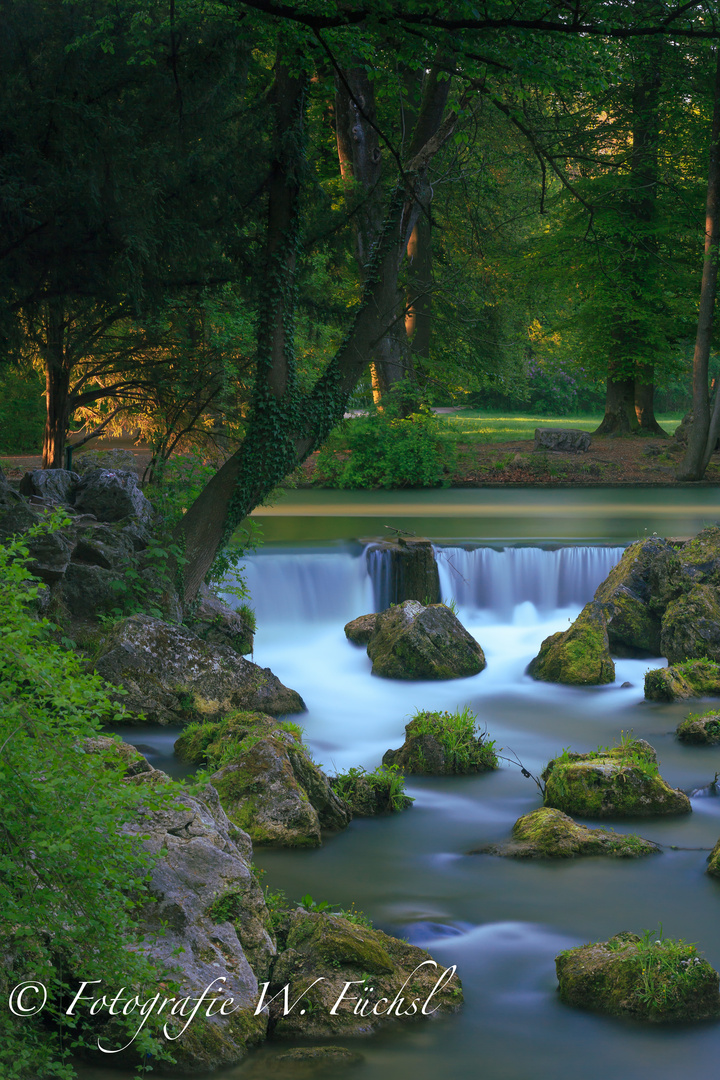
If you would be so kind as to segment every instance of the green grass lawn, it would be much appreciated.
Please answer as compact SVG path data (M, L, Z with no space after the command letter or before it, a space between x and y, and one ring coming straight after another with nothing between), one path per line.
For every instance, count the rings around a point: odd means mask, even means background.
M490 442L513 441L533 438L535 427L564 428L571 428L593 431L602 421L602 414L571 417L551 417L519 413L510 415L506 412L489 410L485 411L467 409L451 415L442 415L437 418L462 442ZM658 415L658 422L672 436L682 417L680 413Z

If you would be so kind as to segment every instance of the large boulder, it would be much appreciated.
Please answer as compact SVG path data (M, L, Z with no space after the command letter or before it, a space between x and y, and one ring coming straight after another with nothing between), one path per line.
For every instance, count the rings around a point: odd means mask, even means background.
M209 1019L203 1008L172 1047L176 1065L153 1064L163 1072L206 1072L234 1065L245 1056L249 1046L264 1039L267 1023L267 1012L255 1015L259 994L258 980L267 977L276 949L267 929L268 915L263 893L251 869L252 850L249 838L229 822L221 807L216 793L209 785L196 797L181 793L172 805L156 810L147 809L123 831L142 838L145 849L158 857L152 867L149 888L150 899L139 912L139 931L146 936L142 949L159 971L169 973L178 983L177 997L198 997L212 985L212 995L222 999L232 998L238 1010L223 1017L216 1011Z
M422 604L435 604L441 600L438 566L430 540L418 538L407 538L399 536L396 540L369 545L366 556L375 587L375 601L377 606L385 607L414 599Z
M493 742L486 739L484 733L477 731L475 715L466 710L454 713L420 711L405 727L406 738L399 750L387 750L381 762L386 766L396 766L405 774L446 775L478 773L496 769L498 764Z
M130 471L112 471L98 468L87 471L74 491L74 507L79 512L93 514L98 520L106 522L115 522L134 516L146 525L151 525L153 518L152 506L139 488L137 474Z
M79 473L62 469L39 469L25 473L19 485L19 490L22 495L31 496L44 499L47 503L70 504L72 492L80 479Z
M355 644L362 645L367 645L375 630L377 619L377 613L371 613L352 620L345 625L344 630L347 639Z
M660 655L660 616L654 603L657 594L656 583L659 568L667 564L675 555L675 549L661 538L652 537L628 546L620 561L596 590L594 599L603 605L610 649L614 655Z
M540 450L561 451L578 453L587 451L591 444L591 436L587 431L576 429L548 429L536 428L534 435L534 450Z
M706 658L716 662L720 661L720 600L716 585L698 584L687 593L680 596L669 604L662 619L661 648L659 655L665 655L670 665L689 659Z
M388 1022L458 1010L463 1000L460 982L453 970L436 963L424 950L336 914L330 914L298 909L287 916L280 932L285 947L274 966L268 996L278 995L270 1007L272 1031L276 1037L303 1038L368 1035ZM295 1007L284 1016L283 987L290 985L293 1002L302 997Z
M504 844L490 844L475 850L471 854L483 853L514 858L572 858L582 856L607 856L617 858L635 858L662 851L658 845L633 834L621 834L603 829L591 829L577 823L559 809L543 807L518 819L513 828L511 841Z
M312 761L293 724L279 724L272 717L255 712L238 712L219 722L191 725L175 743L175 752L183 760L218 768L211 778L229 818L248 833L255 843L283 847L318 847L321 842L321 829L343 829L353 816L348 806L333 790L327 777Z
M569 629L555 633L542 642L539 654L533 659L528 667L528 673L536 680L574 685L598 685L613 682L615 678L615 666L610 654L606 616L604 606L599 601L591 601L585 607Z
M716 878L720 878L720 840L717 841L708 857L706 873L711 876Z
M378 614L373 634L368 643L367 652L373 662L372 673L389 678L404 679L456 679L474 675L485 669L486 661L481 647L462 625L452 611L442 604L424 606L416 601L409 600Z
M113 471L127 471L134 472L136 467L136 459L132 450L120 448L112 448L103 450L93 449L80 451L74 456L73 461L76 472L83 475L93 470L98 469Z
M630 932L623 932L607 940L566 950L555 958L561 1000L567 1004L579 1008L650 1023L679 1023L712 1019L720 1016L720 995L718 991L718 974L709 963L698 956L695 946L681 941L651 940L647 934L643 939Z
M697 697L720 696L720 665L708 660L692 660L681 664L672 665L666 668L652 669L645 673L644 686L645 698L649 700L669 702Z
M691 811L690 801L684 793L669 786L659 775L655 751L645 740L636 740L617 747L581 754L564 751L560 757L550 761L541 775L545 782L544 805L561 810L569 815L597 819L635 817L687 813Z
M256 710L276 716L305 711L305 706L299 694L283 685L269 669L263 669L245 659L228 646L210 644L201 640L187 628L144 615L136 615L119 622L97 640L95 669L109 682L126 690L120 699L126 708L128 721L143 716L145 721L162 724L184 723L192 720L218 718L233 710L242 709Z
M677 726L676 733L679 740L692 745L715 745L720 744L720 712L714 710L701 714L690 714Z

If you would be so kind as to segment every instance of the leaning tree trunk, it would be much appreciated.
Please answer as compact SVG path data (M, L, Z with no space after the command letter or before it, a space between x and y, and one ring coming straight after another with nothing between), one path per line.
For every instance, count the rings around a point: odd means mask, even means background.
M65 341L65 322L63 304L59 301L50 301L47 305L45 320L45 343L44 352L46 383L46 419L43 438L42 469L62 468L64 464L63 457L70 417L70 384L71 368L66 354Z
M693 365L693 420L690 430L685 458L677 475L677 479L696 481L702 479L716 444L720 427L720 395L717 395L711 419L710 413L708 387L709 362L717 284L717 264L720 239L720 48L717 48L712 131L710 144L703 271Z
M239 449L209 482L178 525L175 534L184 548L185 562L183 569L185 602L191 602L218 552L240 523L298 463L319 447L344 414L348 398L391 324L387 321L397 295L399 268L420 211L428 164L453 132L458 117L451 113L441 124L436 95L431 95L419 116L412 148L419 147L404 168L383 217L383 222L366 266L362 298L352 326L337 354L308 393L300 392L295 378L292 345L293 275L296 246L295 229L298 195L297 178L303 176L303 101L307 88L280 63L276 65L274 96L276 160L268 193L267 253L265 300L259 313L258 356L255 390L245 438ZM445 102L448 88L438 83L438 93Z

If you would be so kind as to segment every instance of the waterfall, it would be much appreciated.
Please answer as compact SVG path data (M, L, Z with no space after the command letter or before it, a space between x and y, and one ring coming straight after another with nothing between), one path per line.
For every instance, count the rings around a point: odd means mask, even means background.
M623 547L570 546L553 549L524 546L462 548L437 546L435 551L439 569L442 596L444 601L454 600L464 612L486 612L502 620L509 619L517 605L531 603L538 613L546 614L560 608L585 604L622 555ZM389 585L389 560L387 554L372 544L366 548L298 551L268 549L247 557L243 574L260 624L315 622L345 622L367 612L386 608Z

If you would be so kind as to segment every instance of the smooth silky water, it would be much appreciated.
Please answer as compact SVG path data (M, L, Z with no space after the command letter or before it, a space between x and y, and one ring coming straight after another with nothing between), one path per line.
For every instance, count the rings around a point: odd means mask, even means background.
M458 965L466 1001L459 1014L419 1023L401 1019L368 1040L334 1040L361 1050L366 1060L352 1075L380 1080L482 1077L486 1080L673 1079L691 1065L694 1074L714 1075L720 1053L720 1024L650 1029L569 1009L558 1001L553 959L561 949L626 930L652 929L696 943L715 968L720 968L720 885L704 873L708 852L720 835L720 801L701 792L692 799L693 815L668 819L602 822L620 832L635 831L664 845L663 854L635 861L588 858L562 862L509 860L467 852L485 843L507 839L515 819L541 805L539 791L517 765L505 759L499 772L474 777L408 779L415 806L399 815L353 821L345 832L327 835L318 851L255 851L271 890L281 888L293 899L307 893L346 907L353 903L382 928L428 948L442 966ZM616 743L623 731L648 740L658 751L662 775L673 785L691 792L709 785L720 766L720 750L680 746L673 731L689 707L644 702L643 673L664 660L620 660L612 686L583 690L534 682L523 672L545 636L568 625L622 553L621 542L592 545L564 542L532 546L506 506L496 527L524 538L522 544L499 544L487 519L464 517L460 535L484 546L443 544L438 550L443 599L455 599L461 620L482 644L489 665L478 677L448 682L397 682L372 677L366 652L345 640L343 623L382 603L382 571L361 543L295 548L272 543L247 560L246 575L259 621L253 658L302 694L309 711L298 718L313 756L329 773L355 766L375 768L387 748L401 745L405 724L418 708L451 710L469 704L503 753L537 775L548 759L568 745L581 752ZM676 504L663 520L657 491L652 530L667 535L691 534L712 518L716 491L704 490L692 508L686 500L679 530ZM216 1080L264 1075L263 1063L290 1044L271 1042L239 1066L214 1075ZM137 736L155 764L168 768L172 733L146 730ZM541 535L561 535L563 522L552 516L553 492L548 492ZM623 492L627 520L647 493ZM627 543L645 530L639 530L606 530L611 539ZM589 510L594 525L603 508L600 498ZM117 1075L94 1069L85 1075L98 1079ZM575 537L586 530L567 517ZM430 520L432 500L421 519Z

